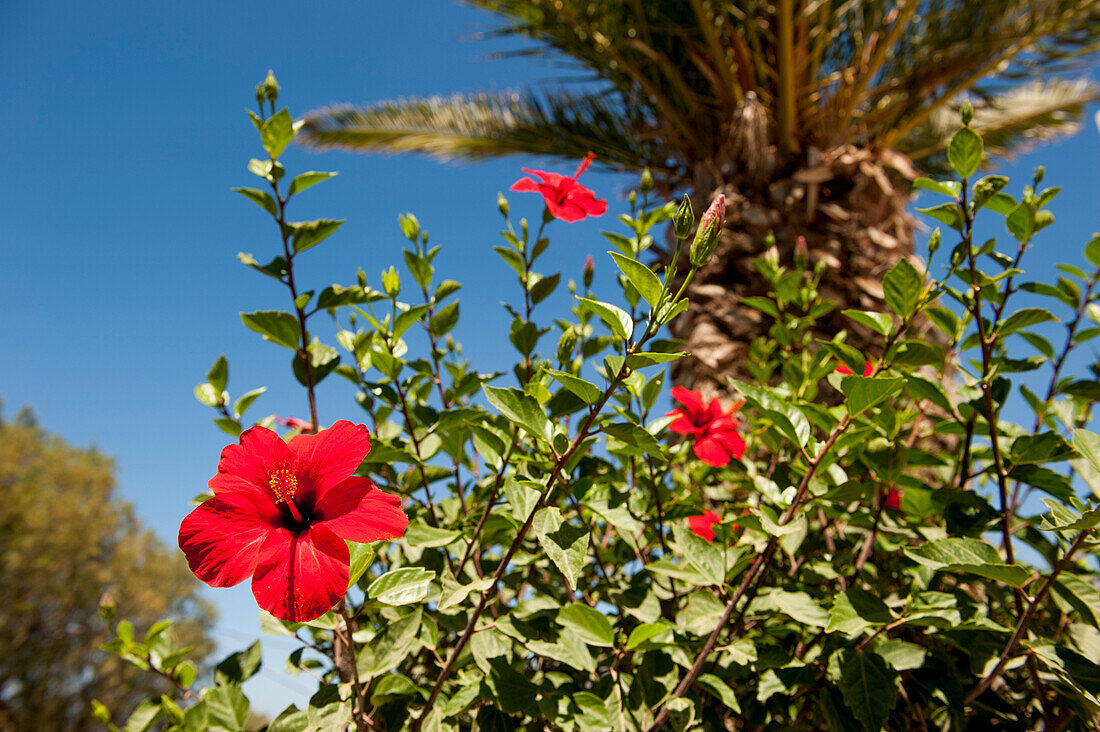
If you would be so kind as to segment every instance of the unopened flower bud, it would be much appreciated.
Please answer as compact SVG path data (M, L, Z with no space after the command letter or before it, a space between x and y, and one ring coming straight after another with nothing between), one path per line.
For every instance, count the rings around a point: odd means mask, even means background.
M635 190L631 190L628 195L628 200L631 207L635 206L637 201L637 193Z
M1033 183L1036 189L1045 177L1045 166L1040 165L1035 168L1033 179Z
M507 218L509 214L509 205L507 200L502 193L498 192L498 196L497 203L498 209L503 217Z
M941 230L937 227L930 236L928 247L930 253L935 253L941 245Z
M973 107L970 101L966 101L961 107L960 112L962 122L964 126L969 126L973 116Z
M590 289L594 276L594 260L592 255L588 255L585 261L583 271L583 283L586 290Z
M389 297L394 298L399 294L400 288L400 276L392 265L387 271L382 272L382 281L383 289Z
M273 72L270 68L263 83L266 98L273 104L274 104L277 99L280 89Z
M360 267L357 272L357 278L358 284L361 288L365 288L367 284L367 279L364 271Z
M255 97L258 105L262 108L263 103L266 98L266 92L264 84L261 83L256 86L255 91Z
M808 262L808 248L806 240L804 236L797 236L794 252L794 259L796 267L801 270L805 269Z
M577 345L578 337L576 331L572 328L568 328L561 335L557 348L557 358L560 363L568 363L572 358L572 354Z
M689 259L693 267L703 266L710 258L715 248L724 223L725 205L725 199L723 194L718 194L713 200L701 220L689 252Z
M642 173L640 181L640 189L643 194L647 194L653 189L654 181L651 173L649 169L645 168Z
M676 212L673 219L674 231L677 238L683 240L689 236L694 225L694 216L691 201L689 195L685 194L683 199Z

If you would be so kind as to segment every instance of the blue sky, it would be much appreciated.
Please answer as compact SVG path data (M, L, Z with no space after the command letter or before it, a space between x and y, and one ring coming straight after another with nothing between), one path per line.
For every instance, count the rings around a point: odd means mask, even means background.
M230 186L255 185L245 166L261 149L243 110L253 105L252 90L270 66L284 89L279 101L297 115L324 105L465 90L519 88L556 73L529 61L493 61L482 58L501 44L468 42L471 35L492 25L490 15L444 0L413 0L401 3L343 2L317 7L279 1L260 3L3 3L0 7L0 89L5 115L0 152L0 284L7 303L0 388L6 415L31 404L44 427L79 445L91 445L116 458L121 494L136 505L138 515L174 546L180 520L212 474L225 439L190 393L220 352L229 357L231 394L267 385L250 415L307 415L304 397L289 376L289 354L241 327L237 312L287 306L283 288L236 263L239 250L270 257L277 244L271 224L259 209L229 191ZM348 218L342 231L304 258L298 278L319 289L332 282L352 283L360 265L377 287L379 272L401 259L397 214L413 210L443 250L436 264L437 275L462 281L462 319L455 333L480 371L507 367L506 316L499 303L517 296L508 268L489 249L499 242L496 198L533 160L507 160L473 166L441 165L427 159L289 151L284 160L291 173L312 169L340 171L340 176L303 195L296 218ZM1100 140L1090 117L1080 134L1005 165L1016 193L1039 162L1047 166L1047 183L1066 187L1052 206L1059 223L1038 243L1031 261L1037 274L1050 273L1053 261L1076 261L1089 233L1098 229ZM551 230L553 243L544 269L577 277L589 253L606 273L606 245L598 231L617 225L610 218ZM248 585L209 593L222 613L215 635L226 651L245 646L259 631ZM277 644L270 644L264 671L249 687L256 707L269 712L307 698L311 684L284 674ZM335 376L319 389L321 423L360 416L347 391ZM610 198L612 214L626 207L620 196L632 180L592 171L584 182ZM511 194L513 212L537 220L541 210L536 196ZM568 303L562 295L542 306L545 320Z

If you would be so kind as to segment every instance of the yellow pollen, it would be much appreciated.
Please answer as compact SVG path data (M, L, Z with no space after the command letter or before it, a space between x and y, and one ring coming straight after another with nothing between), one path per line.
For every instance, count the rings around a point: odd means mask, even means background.
M269 475L269 486L275 497L275 503L285 502L293 498L298 486L297 478L287 469L277 469Z

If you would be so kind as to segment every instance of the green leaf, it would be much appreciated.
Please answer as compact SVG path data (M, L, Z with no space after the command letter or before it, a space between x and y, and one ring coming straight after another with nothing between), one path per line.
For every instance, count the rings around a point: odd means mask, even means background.
M460 304L458 300L447 305L435 313L430 322L431 331L437 338L445 335L454 328L459 319L460 311Z
M899 392L905 383L903 378L866 377L854 375L845 377L841 382L841 388L846 397L845 405L850 415L854 417Z
M726 707L730 709L738 715L742 712L735 694L728 684L716 675L708 673L704 673L699 676L696 681L696 685L707 691L720 701Z
M1100 522L1100 507L1095 508L1081 513L1059 502L1044 497L1043 501L1052 512L1044 516L1044 522L1038 528L1045 530L1068 531L1080 531L1093 528Z
M890 314L871 311L863 311L851 309L843 310L844 315L870 328L875 332L885 336L889 335L893 328L893 322Z
M875 652L883 658L892 667L898 671L911 670L922 667L928 654L927 649L917 644L899 640L888 640L878 644L875 648Z
M680 359L686 355L686 352L661 353L649 352L638 352L627 355L624 361L626 367L632 370L636 370L647 367L661 364Z
M426 597L430 584L436 573L419 567L392 570L384 574L372 583L367 590L368 597L388 605L397 606L420 602Z
M611 304L587 298L578 298L583 307L598 316L611 330L620 339L629 340L633 332L633 321L630 315L621 309Z
M752 606L753 610L772 609L783 613L801 623L821 628L827 627L829 620L829 615L807 592L793 592L775 588L769 588L762 591Z
M329 178L336 176L337 172L308 171L295 176L291 183L289 189L288 196L292 196L312 186Z
M1023 202L1018 205L1009 212L1006 219L1006 228L1019 242L1024 243L1030 240L1035 230L1035 225L1034 214L1027 203Z
M1034 435L1023 435L1015 439L1010 447L1008 457L1014 463L1018 464L1056 462L1067 461L1077 456L1073 448L1060 434L1050 431Z
M546 369L547 373L571 392L588 404L591 405L598 403L603 393L597 386L581 378L565 372L551 369Z
M231 189L252 201L269 213L273 217L278 217L277 203L271 195L263 191L257 189L246 187L239 187Z
M913 182L914 188L935 192L953 198L957 198L959 185L957 182L941 182L930 179L926 177L919 177Z
M194 387L194 395L199 402L210 407L218 407L221 400L221 396L222 392L216 391L210 383L203 383Z
M617 266L631 284L653 309L655 308L664 292L664 287L659 279L650 268L635 260L613 251L609 251Z
M248 719L250 706L249 701L243 694L239 685L220 685L208 692L204 699L210 727L233 732L243 732Z
M282 153L293 138L295 133L292 118L285 107L262 123L260 130L262 143L270 158L275 159L279 158Z
M933 207L925 208L917 208L918 211L927 215L961 232L964 227L964 220L961 208L958 203L945 203Z
M922 276L908 260L903 258L886 274L883 283L885 299L888 306L902 318L908 318L914 311L919 301L924 285Z
M830 611L826 632L838 631L847 634L861 632L869 627L890 622L893 618L891 611L879 597L862 589L852 588L837 596Z
M1013 313L1000 324L996 331L998 335L1003 337L1029 326L1047 322L1057 321L1058 319L1046 309L1033 307L1019 310Z
M493 581L491 577L486 577L472 582L466 585L460 585L448 575L444 574L442 592L436 609L441 611L461 604L471 592L482 592L492 587Z
M292 244L294 253L300 253L320 243L338 230L345 220L319 219L314 221L304 222L297 222L292 225L293 229Z
M840 667L841 675L839 685L845 703L861 723L872 732L883 729L884 725L896 703L897 698L898 678L896 671L889 667L884 660L875 653L863 651L850 650L844 652L845 657Z
M265 339L293 350L297 351L299 342L299 325L295 316L289 313L280 311L260 311L251 313L241 313L241 318L245 326L254 331L261 334Z
M487 679L494 692L500 710L508 715L520 712L531 706L534 702L539 688L510 666L506 658L502 656L496 656L488 660L490 668Z
M710 584L721 587L725 583L726 565L726 559L724 548L718 543L709 542L697 536L684 525L678 524L673 526L673 532L675 539L675 547L686 562L697 569L702 577Z
M409 523L403 538L411 546L427 548L435 548L447 546L458 540L462 536L459 531L450 530L434 527L418 520Z
M255 675L261 667L262 659L262 650L261 643L257 640L245 650L231 654L219 663L215 669L215 681L219 684L240 684Z
M522 523L526 521L537 504L541 493L542 485L529 481L519 481L510 476L505 479L503 490L512 508L512 514L516 520Z
M374 557L373 549L370 544L351 542L347 542L349 549L350 562L349 577L349 588L356 585L373 561Z
M1075 429L1073 435L1073 444L1075 448L1088 462L1092 466L1094 470L1100 471L1100 435L1090 431L1082 429Z
M576 587L576 577L584 566L589 542L588 528L575 526L563 520L559 508L547 507L539 511L535 516L532 528L546 554L564 576L571 591Z
M266 391L266 387L260 387L244 394L238 399L234 406L234 412L237 419L241 418L254 401Z
M1014 587L1023 587L1032 575L1031 571L1022 565L1004 563L997 551L993 546L979 539L963 537L950 537L926 543L918 547L904 549L906 555L920 564L939 570L950 570L966 572L1005 583Z
M949 163L960 178L968 178L974 174L982 160L983 148L982 137L968 127L962 127L954 134L948 146L947 155Z
M577 602L567 605L561 609L557 616L557 622L588 644L603 647L612 647L614 643L614 633L611 623L605 615L592 607Z
M532 398L516 388L500 388L483 384L482 388L488 400L499 412L516 425L521 426L536 439L548 442L551 432L551 425L542 407Z
M812 433L810 423L804 414L792 404L788 397L767 387L762 387L730 379L730 384L749 402L761 410L762 414L772 421L783 435L798 445L806 446Z
M668 630L668 626L662 622L651 622L638 625L629 635L626 645L626 650L632 650L655 638Z

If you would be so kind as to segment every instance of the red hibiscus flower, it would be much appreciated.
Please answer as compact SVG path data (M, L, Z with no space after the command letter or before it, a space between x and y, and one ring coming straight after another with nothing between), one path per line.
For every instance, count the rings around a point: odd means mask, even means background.
M901 502L902 494L895 488L891 488L888 493L885 500L885 506L890 509L901 511Z
M836 373L844 375L853 375L852 369L842 364L835 369ZM874 365L869 361L865 362L863 376L868 377L874 373Z
M596 199L593 191L577 183L577 179L590 165L595 156L590 151L579 166L574 176L569 177L554 173L524 168L524 172L538 177L541 182L525 177L518 180L511 186L510 190L528 192L538 192L543 195L548 210L554 217L567 222L576 222L588 216L598 217L607 211L607 203L605 199Z
M256 426L242 433L239 445L229 445L222 451L217 475L208 482L214 496L194 509L181 524L178 542L195 576L213 587L233 586L252 576L252 590L259 606L280 619L302 623L323 615L345 596L349 580L349 549L345 541L370 542L402 536L409 521L400 508L401 498L379 491L368 478L352 476L370 449L369 435L365 426L342 421L318 433L297 435L287 444L272 430Z
M701 393L678 386L672 389L671 395L684 406L665 415L678 417L669 426L670 430L678 434L694 436L693 451L700 460L714 467L724 467L733 458L741 459L747 446L737 430L740 421L731 418L741 405L734 405L728 412L724 412L717 398L712 399L709 406L704 404Z
M702 515L688 517L687 522L692 533L707 541L708 543L713 541L715 537L715 533L713 529L713 525L720 522L720 516L711 510L705 510Z

